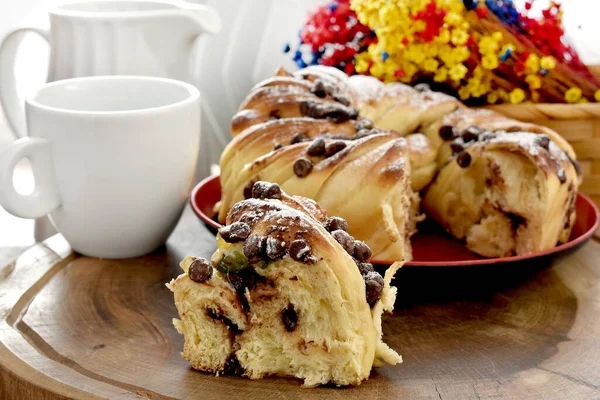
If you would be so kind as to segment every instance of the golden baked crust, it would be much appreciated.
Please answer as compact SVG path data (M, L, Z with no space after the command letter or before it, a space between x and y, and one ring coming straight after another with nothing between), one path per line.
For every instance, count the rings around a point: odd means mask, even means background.
M509 133L500 131L493 134L487 133L485 137L466 145L464 150L449 157L423 198L423 206L428 216L436 220L458 239L465 240L468 248L477 253L489 257L502 257L540 251L554 247L558 243L567 241L575 219L574 207L577 193L578 176L575 167L567 155L553 142L537 134L528 132L515 132Z
M314 199L330 214L338 215L349 222L351 234L369 245L377 259L410 260L413 256L408 238L416 231L416 224L420 218L418 196L412 197L409 178L410 174L409 149L407 140L394 135L382 133L368 136L351 142L325 138L325 146L341 142L346 147L329 157L318 156L314 157L306 154L312 142L301 142L272 151L245 164L243 168L235 173L227 173L221 182L222 198L218 205L219 219L222 223L233 205L244 198L244 190L259 180L279 183L286 192ZM297 176L293 166L301 157L313 163L312 171L306 176Z
M522 151L512 147L511 135L537 135L545 146L556 146L561 157L569 190L549 186L549 194L566 194L566 201L552 203L550 215L557 220L561 220L566 228L559 230L557 226L549 230L529 229L517 239L517 233L508 229L507 218L485 218L486 233L472 234L468 241L470 248L482 255L521 254L529 249L547 248L567 240L574 217L573 205L582 177L575 153L569 143L557 133L548 128L507 118L491 110L469 109L452 97L423 88L414 88L400 83L384 84L375 78L357 75L350 77L332 67L311 66L291 74L281 68L275 77L255 85L232 122L232 131L235 138L225 151L221 160L223 196L219 211L221 220L234 202L240 200L244 185L256 179L265 179L280 183L291 193L314 197L330 211L352 220L351 214L357 216L353 223L354 235L368 241L379 258L410 259L410 235L416 231L415 223L420 217L418 192L426 191L429 198L425 210L441 223L456 237L465 239L465 227L475 224L471 219L453 223L451 216L439 210L444 206L434 199L432 193L445 198L455 196L457 188L471 188L469 181L457 182L472 172L449 165L448 160L456 158L465 147L473 146L474 164L479 165L481 158L492 165L502 165L508 159L490 145L474 145L481 135L493 134L512 150L504 150L516 157L514 171L519 171L529 164L550 176L544 159L521 156L523 163L517 155ZM298 178L291 173L298 158L305 157L308 145L294 143L321 137L326 139L357 138L373 133L372 128L389 137L384 142L393 141L393 137L406 136L405 154L394 153L410 162L404 162L403 178L397 178L395 189L386 186L390 181L366 178L371 173L376 177L382 177L381 162L375 162L375 156L369 157L369 162L360 164L365 172L360 174L357 168L350 168L354 159L362 157L363 146L347 146L358 155L348 155L345 161L337 163L318 162L309 176ZM477 217L491 212L479 209L488 205L472 200L473 195L462 195L465 207L475 207L469 212ZM522 185L536 185L543 180L534 173L516 177ZM547 212L534 207L538 214L527 218L539 221L547 218ZM514 175L507 163L503 168L502 175L506 177ZM354 205L348 207L333 199L334 194ZM482 175L472 179L479 182L490 172L485 169L478 170ZM378 227L379 235L368 230L372 227ZM347 197L363 199L355 202L347 201ZM388 162L398 165L397 160L387 157ZM536 245L518 245L525 240ZM385 190L395 194L386 199ZM379 139L370 143L385 144ZM345 179L329 179L330 175ZM492 180L492 187L501 181Z
M255 380L269 375L290 376L302 379L307 387L330 383L338 385L357 385L368 378L373 366L381 366L383 362L394 365L402 361L401 357L382 341L381 313L392 310L397 290L389 285L393 275L399 267L398 263L389 268L383 280L375 271L362 274L357 262L323 226L325 215L313 201L283 194L280 199L248 199L236 204L227 217L228 227L245 223L251 229L244 241L228 243L219 234L217 251L213 256L210 277L192 282L190 269L196 258L186 257L180 265L185 272L167 286L173 291L180 318L174 320L175 327L185 338L183 355L195 369L209 372L242 375ZM290 248L285 253L267 261L245 258L249 264L243 270L219 272L220 263L228 254L249 254L245 247L252 237L267 243L267 254L270 239ZM291 247L296 239L305 242L311 258L304 262L297 261ZM381 286L379 298L369 305L369 287L373 274ZM237 280L243 274L244 284L240 287Z
M570 144L557 133L549 128L535 124L527 123L512 119L490 110L478 109L460 108L427 126L424 128L423 132L431 141L434 148L439 149L439 155L438 159L440 163L444 163L449 154L449 146L443 146L444 141L440 138L439 131L442 126L449 126L454 127L458 130L463 130L472 126L480 128L487 131L526 132L546 135L561 149L565 152L574 160L576 160L576 156Z

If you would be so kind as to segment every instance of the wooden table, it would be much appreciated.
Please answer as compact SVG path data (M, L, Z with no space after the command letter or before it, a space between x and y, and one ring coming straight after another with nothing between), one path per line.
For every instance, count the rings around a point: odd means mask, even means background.
M187 208L179 225L165 247L150 255L138 259L115 261L92 259L73 254L60 234L29 249L14 262L0 270L0 399L55 399L62 398L235 399L391 398L468 399L600 399L600 243L593 240L575 252L554 260L551 264L533 262L523 265L462 269L403 268L398 275L399 294L394 315L384 318L385 341L403 355L404 363L395 367L388 366L374 370L370 380L355 388L345 389L329 388L301 389L297 380L272 378L256 381L231 377L216 377L191 370L180 356L182 338L172 326L171 319L177 315L170 293L163 284L179 273L177 263L185 253L208 257L214 248L213 236Z

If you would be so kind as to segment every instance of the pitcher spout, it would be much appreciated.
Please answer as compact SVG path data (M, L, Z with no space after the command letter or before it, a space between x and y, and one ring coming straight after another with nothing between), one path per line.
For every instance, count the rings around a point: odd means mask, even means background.
M186 15L193 20L195 29L196 30L195 34L198 35L205 33L214 34L218 33L221 29L221 20L217 11L212 7L200 4L196 4L189 2L183 2L182 9L185 10Z

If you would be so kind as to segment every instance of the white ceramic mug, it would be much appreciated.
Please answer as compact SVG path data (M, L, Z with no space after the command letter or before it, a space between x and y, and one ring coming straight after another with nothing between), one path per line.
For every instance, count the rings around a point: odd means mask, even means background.
M70 3L52 9L49 13L50 27L28 27L15 29L6 36L0 46L0 100L8 122L16 136L23 137L26 133L24 110L14 73L16 55L21 41L27 32L38 33L50 44L50 60L47 78L48 82L75 77L106 75L142 75L166 77L196 84L198 80L197 69L194 63L195 40L204 33L217 33L222 25L215 8L176 0L154 0L150 1L130 0L111 1L101 0Z
M200 135L200 94L195 87L183 82L163 78L116 76L68 79L47 84L26 100L28 136L18 140L0 156L0 205L14 215L25 218L38 218L47 214L58 231L64 235L74 250L85 255L106 258L128 258L148 253L163 244L179 219L191 187L198 155ZM25 195L17 193L13 185L13 170L22 158L30 159L36 184L33 194Z

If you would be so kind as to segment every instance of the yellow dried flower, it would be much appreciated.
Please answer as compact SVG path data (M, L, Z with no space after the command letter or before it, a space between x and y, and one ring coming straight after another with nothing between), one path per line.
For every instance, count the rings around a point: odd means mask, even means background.
M487 102L490 104L494 104L497 102L499 98L496 92L490 92L487 96Z
M575 103L579 101L582 95L582 92L580 88L576 87L572 87L566 91L565 94L565 100L569 103Z
M535 89L539 89L541 86L541 78L537 75L532 74L528 74L525 78L525 80L528 84L530 89L535 90Z
M384 74L385 72L383 66L381 62L375 62L371 67L369 71L371 75L377 78L381 78Z
M484 54L493 53L497 52L499 47L498 42L493 39L492 36L483 36L480 40L478 46L480 53Z
M456 62L461 63L466 60L470 57L470 52L466 46L461 46L455 48L451 50L451 55L453 62Z
M449 73L450 77L454 80L456 81L460 80L465 77L468 71L466 67L462 64L456 64L450 68Z
M451 36L451 40L454 45L458 46L463 45L468 41L469 37L468 33L465 30L461 29L454 29L452 32Z
M465 100L469 98L470 96L470 92L468 87L467 86L463 86L458 90L458 94L461 100Z
M439 36L436 39L437 42L444 44L449 43L451 39L451 35L449 30L447 28L443 28L440 32Z
M526 96L525 92L521 89L519 88L515 88L517 89L512 90L509 95L510 102L513 104L519 104L523 102L525 100Z
M600 90L597 90L594 95L596 101L600 102Z
M538 55L533 53L531 54L530 54L525 62L526 72L531 74L532 73L534 74L538 72L540 68L540 60Z
M453 26L459 26L463 21L463 16L458 13L454 12L450 12L445 16L444 20L448 25Z
M440 67L436 72L434 79L435 82L442 82L447 80L448 78L448 69L444 67Z
M556 61L554 57L550 56L545 56L541 58L540 63L541 68L548 69L546 70L554 69L556 66Z
M488 70L492 70L498 67L499 66L499 62L497 56L494 54L487 54L489 55L485 55L482 59L482 66Z
M355 69L357 73L364 73L368 71L369 67L369 62L367 61L363 58L357 58Z
M424 63L423 66L424 70L428 72L435 72L437 69L439 65L439 62L436 60L432 58L427 58Z
M501 88L496 90L496 93L501 100L504 101L509 101L509 94L505 89Z

